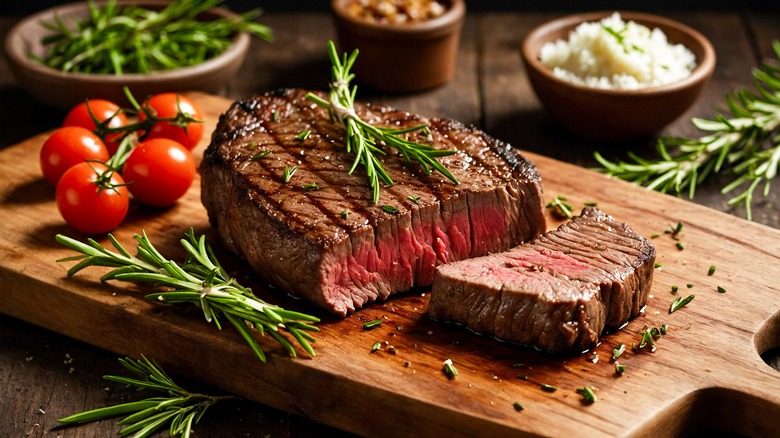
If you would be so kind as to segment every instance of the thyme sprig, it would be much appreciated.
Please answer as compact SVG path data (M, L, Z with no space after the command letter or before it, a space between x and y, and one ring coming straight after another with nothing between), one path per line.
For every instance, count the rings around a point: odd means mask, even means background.
M167 259L153 246L145 232L134 236L137 243L137 256L132 255L109 233L108 238L118 253L111 251L90 238L86 244L63 235L56 235L56 241L81 254L59 260L57 262L80 261L66 272L71 276L90 266L102 266L116 268L101 277L101 281L115 280L127 282L149 283L165 289L146 295L146 299L174 304L191 303L202 309L205 319L221 329L219 315L224 316L236 329L261 361L265 362L265 355L250 327L254 326L261 336L266 333L280 343L291 357L297 356L294 347L280 332L288 332L310 356L316 356L310 343L316 340L308 332L320 330L313 324L320 320L314 316L287 310L259 299L247 288L239 284L219 263L211 247L206 243L205 236L196 237L191 228L180 242L187 254L182 265Z
M328 101L313 93L307 93L307 99L328 110L331 120L341 123L346 129L346 149L348 153L354 153L355 159L348 173L352 174L360 163L364 166L372 191L372 201L377 204L380 196L380 181L389 186L393 185L393 181L384 168L378 156L387 154L378 146L382 144L399 150L408 162L417 161L428 175L435 169L456 184L460 183L451 172L439 162L436 158L455 154L453 150L439 150L430 145L411 141L400 135L417 132L421 132L430 138L430 132L426 124L400 129L395 129L375 126L361 119L355 112L354 104L357 86L350 87L350 82L356 77L350 71L358 55L357 49L350 54L346 54L340 59L333 41L328 41L328 51L332 65L330 89Z
M661 138L657 144L658 158L646 159L629 152L630 162L625 161L611 162L597 152L593 155L602 167L601 171L624 180L631 181L661 192L675 192L679 197L687 191L688 197L693 198L697 187L710 175L725 171L734 176L734 180L722 188L721 193L725 195L742 187L743 191L730 198L727 203L732 207L744 204L747 218L752 219L751 207L755 190L763 185L762 193L765 198L769 194L770 184L777 174L780 166L780 64L773 60L753 70L755 92L742 89L725 96L730 115L716 115L714 121L693 117L692 122L695 127L708 133L698 138ZM776 40L772 44L776 55L780 60L780 41ZM674 153L670 152L669 147L676 147Z
M119 361L126 369L139 377L138 379L120 376L106 375L103 379L135 387L160 392L166 395L87 411L58 419L59 422L69 424L84 423L124 415L128 415L117 424L125 426L118 434L124 436L135 433L135 437L149 436L169 423L169 435L174 436L189 437L192 429L210 407L219 402L239 399L235 396L215 396L190 392L181 387L154 361L142 356L141 360L120 357Z
M222 4L224 0L174 0L161 10L153 10L134 5L117 5L117 0L110 0L104 5L97 6L93 0L88 0L89 17L67 24L59 15L52 20L41 23L53 33L42 38L42 45L51 47L43 58L27 55L48 67L68 72L104 74L144 73L174 69L198 64L223 52L232 44L233 35L246 32L269 41L273 39L270 27L251 21L262 13L258 8L233 18L221 18L209 21L199 21L196 16Z

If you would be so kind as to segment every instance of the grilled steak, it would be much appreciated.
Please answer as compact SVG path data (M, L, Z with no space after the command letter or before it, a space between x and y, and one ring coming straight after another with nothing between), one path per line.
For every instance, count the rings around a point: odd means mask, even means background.
M456 154L439 159L461 182L457 186L438 173L427 175L419 165L407 163L399 153L391 150L381 161L395 184L382 189L380 201L374 206L362 165L351 176L347 172L355 158L344 151L344 128L330 120L326 111L305 100L305 90L287 90L237 101L221 117L201 165L202 199L212 224L216 226L226 247L243 257L261 277L342 316L370 302L416 287L430 285L436 265L504 250L535 237L545 230L540 179L533 165L510 146L456 121L426 118L382 106L358 105L356 111L362 118L381 125L402 128L428 123L435 148L457 150ZM283 178L284 168L298 167L288 183ZM294 137L306 129L312 132L306 140L298 140ZM398 208L395 213L382 210L382 205Z
M459 322L479 333L492 335L500 339L537 347L549 351L583 350L594 344L605 327L618 328L637 314L646 303L654 269L655 250L651 243L598 209L586 208L581 216L534 240L505 252L444 265L437 268L429 308L429 315L435 319Z

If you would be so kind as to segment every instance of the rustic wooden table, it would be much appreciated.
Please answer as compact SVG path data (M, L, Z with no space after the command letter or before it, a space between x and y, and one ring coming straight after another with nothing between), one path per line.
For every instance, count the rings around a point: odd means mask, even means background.
M439 89L412 95L386 96L361 88L361 98L428 115L455 118L474 125L518 147L584 166L593 166L592 153L597 150L612 158L622 158L627 150L650 154L653 141L609 145L578 139L562 131L539 104L528 83L519 58L518 46L526 33L535 26L560 14L548 13L501 13L469 14L464 29L455 80ZM111 436L120 429L110 420L73 428L58 428L56 419L46 413L50 405L69 406L74 413L85 406L108 405L136 399L134 392L101 380L103 374L121 374L122 370L114 354L0 314L0 436ZM718 58L715 74L696 105L661 134L688 136L698 135L689 121L692 116L710 117L723 102L723 92L751 86L751 68L772 55L770 40L780 38L780 14L763 12L696 12L662 13L699 30L713 42ZM283 87L325 89L328 68L324 45L334 34L329 16L320 13L278 14L264 15L263 21L275 28L277 39L273 45L254 40L250 54L238 76L227 87L226 95L233 98ZM197 436L227 437L244 436L349 436L345 432L255 403L240 402L215 408L196 428ZM14 81L4 51L0 58L0 149L57 126L65 114L36 102ZM731 210L719 190L728 179L715 179L702 185L693 201L744 218L744 209ZM780 229L780 191L774 189L766 199L760 198L754 204L754 221ZM19 17L0 17L0 34L3 38ZM777 349L766 359L777 366Z

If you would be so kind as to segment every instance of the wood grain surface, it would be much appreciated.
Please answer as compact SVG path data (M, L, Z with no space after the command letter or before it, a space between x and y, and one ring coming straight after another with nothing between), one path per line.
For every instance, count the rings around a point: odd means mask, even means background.
M142 288L98 281L104 270L96 269L66 279L65 266L54 261L71 254L52 240L57 232L81 238L61 222L52 199L53 191L40 176L36 162L25 158L45 137L39 136L0 152L0 172L17 176L0 182L0 216L6 219L0 242L1 312L120 354L153 357L173 372L265 404L363 435L514 435L518 433L568 435L676 435L703 423L749 435L769 435L780 417L780 377L759 355L776 344L780 331L780 231L647 190L536 154L528 154L541 171L547 198L566 193L575 207L590 201L646 236L661 234L654 241L662 267L657 270L651 298L644 313L619 332L604 336L600 346L588 354L554 356L480 337L456 326L435 323L426 316L427 292L419 291L371 306L341 321L254 281L247 267L220 249L216 233L209 226L196 186L175 207L160 210L134 205L127 221L114 233L120 241L131 244L132 234L144 229L164 254L180 254L177 241L190 225L207 236L232 272L264 297L292 308L313 312L323 317L316 345L317 358L289 358L270 340L261 341L270 353L268 363L260 364L236 333L227 328L218 332L195 311L144 301ZM628 351L619 359L629 367L625 375L616 376L610 353L615 345L636 343L644 326L658 327L669 323L669 333L657 341L658 351ZM224 98L192 94L207 115L208 131L229 102ZM670 315L671 285L680 286L680 296L697 295L687 307ZM678 220L684 222L684 252L663 231ZM599 401L585 406L575 390L586 385L594 387ZM461 374L450 380L441 372L444 359L452 359ZM377 330L363 331L362 322L380 317L384 322ZM553 394L542 390L543 383L559 388ZM382 350L371 353L373 342L383 342ZM706 275L710 264L719 267L714 276ZM518 413L512 403L520 402L526 409ZM51 415L66 415L49 404ZM728 291L718 294L717 285Z
M653 141L608 145L585 141L562 132L535 99L520 62L518 48L523 36L534 27L567 11L530 12L513 3L509 12L467 14L455 79L444 87L410 95L382 95L362 86L359 99L386 103L430 116L452 117L477 126L498 137L528 151L587 167L593 165L592 152L597 150L612 158L624 158L628 149L648 156L653 154ZM81 410L139 399L139 392L101 380L103 374L122 374L115 353L0 313L0 436L104 437L117 434L119 427L109 420L71 428L57 428L56 418ZM672 373L664 379L642 379L661 395L660 401L622 386L600 390L596 416L615 417L613 408L600 408L605 397L615 397L622 389L621 404L650 415L661 412L659 429L667 434L690 431L703 435L713 431L760 436L750 432L757 400L741 391L714 386L709 390L693 391L669 405L670 386L683 385L683 391L699 385L712 367L728 373L732 366L728 348L705 368L691 367L687 358L698 351L664 350L687 334L687 330L661 340L657 354L639 355L631 361L647 361L653 372L632 367L615 385L659 372ZM696 28L711 40L719 57L715 73L696 106L659 134L694 136L698 134L689 121L690 116L711 117L722 104L724 92L751 86L750 69L764 58L773 57L769 42L780 37L780 14L776 11L756 11L699 5L693 10L662 11L657 3L631 6L674 18ZM226 86L225 95L235 98L280 87L323 88L328 66L323 43L334 35L330 17L323 13L268 13L260 19L277 31L274 45L255 40L240 73ZM245 401L215 408L196 428L196 436L223 437L256 436L278 437L353 436L348 432L320 423L329 413L309 417L308 411L292 409L282 401L263 404ZM59 125L65 114L32 99L10 73L5 52L0 47L0 148L7 148ZM30 215L26 206L48 201L54 192L41 183L32 183L3 196L4 229L17 230ZM569 389L540 397L530 404L512 382L505 381L489 388L507 399L515 398L527 408L516 421L524 421L534 406L542 404L553 410L564 401L575 407L578 396ZM729 181L721 176L699 187L694 202L742 218L745 210L729 208L719 190ZM53 220L48 210L38 230L42 236L31 235L13 249L14 256L54 248L44 236L69 229ZM780 190L772 190L768 198L754 202L754 221L780 229ZM743 330L741 323L722 318L721 313L753 313L753 306L742 307L730 295L746 288L756 289L754 277L728 290L729 301L714 301L725 308L717 313L715 331L723 324ZM401 434L396 425L385 426L383 405L362 404L352 417L380 417L367 435ZM780 369L780 338L775 315L760 338L766 340L764 360ZM688 271L684 265L657 272L656 287L665 292L673 282L682 282L691 277L699 282L700 269ZM578 413L570 418L550 417L543 435L562 435L592 417ZM0 293L20 293L42 286L40 280L11 282L3 269L0 273ZM776 277L776 259L758 255L737 265L762 265L757 278ZM22 17L3 15L9 10L0 6L0 38ZM607 357L602 353L599 365L576 359L559 362L561 370L576 366L599 369ZM683 361L673 370L651 364L660 355L669 355ZM35 161L39 144L25 143L27 150L14 153L25 161ZM743 221L736 221L728 230L726 242L741 239ZM193 350L197 354L199 345L177 337L174 352ZM177 380L205 391L219 391L200 381L176 375ZM547 195L554 196L556 174L544 171L543 161L538 161L545 174ZM699 292L691 307L670 316L669 322L683 319L684 311L697 311L702 297ZM66 280L58 276L58 287L72 288L73 283L95 286L85 279ZM161 237L173 248L174 235L184 226L174 226ZM152 212L133 211L134 225L144 224L143 216L156 217ZM760 249L777 237L761 227ZM64 323L61 316L45 315L46 327ZM608 196L621 205L627 192L613 192L610 185ZM759 418L758 423L780 426L776 415ZM16 180L17 166L10 174L5 166L0 181ZM454 329L451 343L462 343L467 334ZM634 337L625 329L623 335L605 339L605 344ZM740 346L748 356L760 351L749 342ZM757 299L767 307L757 315L766 316L773 309L762 295ZM519 362L534 354L509 349ZM777 381L769 372L757 388ZM110 333L132 337L135 333L113 328ZM592 428L576 431L581 434L605 435ZM741 339L747 339L756 325L747 325ZM374 339L360 340L361 348L368 350ZM712 210L695 210L708 221ZM554 422L573 423L563 431ZM361 336L358 320L351 335ZM500 368L515 362L508 355ZM717 215L719 223L730 221L728 216ZM22 178L35 179L22 167ZM658 246L667 255L675 248ZM27 212L17 221L17 208ZM51 266L62 276L65 267ZM671 296L657 293L667 304ZM676 208L664 213L674 219ZM318 401L338 403L328 396ZM647 431L639 425L630 426L636 431ZM763 369L763 363L756 361L754 369ZM579 192L567 187L567 196ZM488 342L490 350L502 344ZM650 233L661 232L653 223ZM576 379L577 386L587 384L583 379ZM623 218L635 225L636 217ZM544 412L533 414L539 422ZM251 371L263 376L263 368ZM393 418L403 426L405 418ZM129 242L130 231L122 235ZM721 265L718 274L728 272Z

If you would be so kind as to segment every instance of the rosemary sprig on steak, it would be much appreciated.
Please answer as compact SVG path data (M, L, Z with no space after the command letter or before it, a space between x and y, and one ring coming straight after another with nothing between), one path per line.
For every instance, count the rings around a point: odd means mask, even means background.
M205 318L221 329L219 316L223 315L239 332L261 361L265 362L265 355L249 326L253 326L262 334L267 333L281 344L292 357L297 356L294 347L280 332L287 332L312 356L316 355L310 343L316 340L307 332L320 330L312 324L320 321L314 316L287 310L259 299L247 288L240 285L219 263L203 235L197 238L191 228L180 242L188 254L182 265L164 258L152 244L145 233L134 236L137 242L137 256L133 256L109 233L108 238L118 253L111 251L90 238L86 244L63 235L56 235L56 241L82 254L58 260L58 262L80 260L77 264L68 270L69 277L89 266L103 266L116 268L101 277L101 281L114 280L129 282L150 283L162 289L147 295L146 299L173 304L182 303L191 303L202 309Z
M142 360L134 360L130 358L118 359L125 368L140 378L106 375L104 379L140 389L147 389L163 393L165 396L154 397L91 410L58 419L59 422L69 424L84 423L124 415L128 415L117 423L125 427L118 434L124 436L135 433L135 436L148 436L169 424L170 436L190 437L192 428L212 405L225 401L239 399L235 396L215 396L189 392L175 383L157 363L142 356Z
M660 158L646 159L630 153L631 162L612 162L597 153L593 154L605 173L666 193L673 191L679 196L687 190L689 198L693 198L696 187L709 175L726 170L736 178L720 191L723 195L743 187L743 191L727 201L730 206L745 205L747 218L752 219L751 208L754 192L762 183L764 198L769 194L771 180L777 175L780 165L780 63L765 63L761 68L752 71L757 94L744 89L726 95L726 102L731 113L729 116L719 115L713 120L695 118L691 121L696 128L709 133L699 138L669 138L659 140L657 148ZM780 41L775 40L773 46L776 56L780 59ZM673 154L668 150L669 146L677 148Z
M460 184L453 174L437 161L437 157L452 155L456 151L436 149L432 146L408 140L400 135L418 132L430 135L426 124L404 129L394 129L374 126L360 118L354 111L354 100L357 90L356 85L350 89L349 84L355 76L350 71L358 55L358 49L354 50L350 55L344 54L340 60L333 41L329 41L328 48L332 67L329 100L324 99L312 93L307 94L307 99L327 109L332 120L339 122L346 128L346 151L355 154L355 160L349 171L350 175L357 168L358 164L363 164L373 192L372 199L374 203L378 203L380 191L380 180L388 185L392 185L393 181L384 168L377 155L385 155L384 151L377 146L381 144L397 149L403 154L407 161L415 161L421 164L426 174L431 174L432 170L438 171L454 183Z

